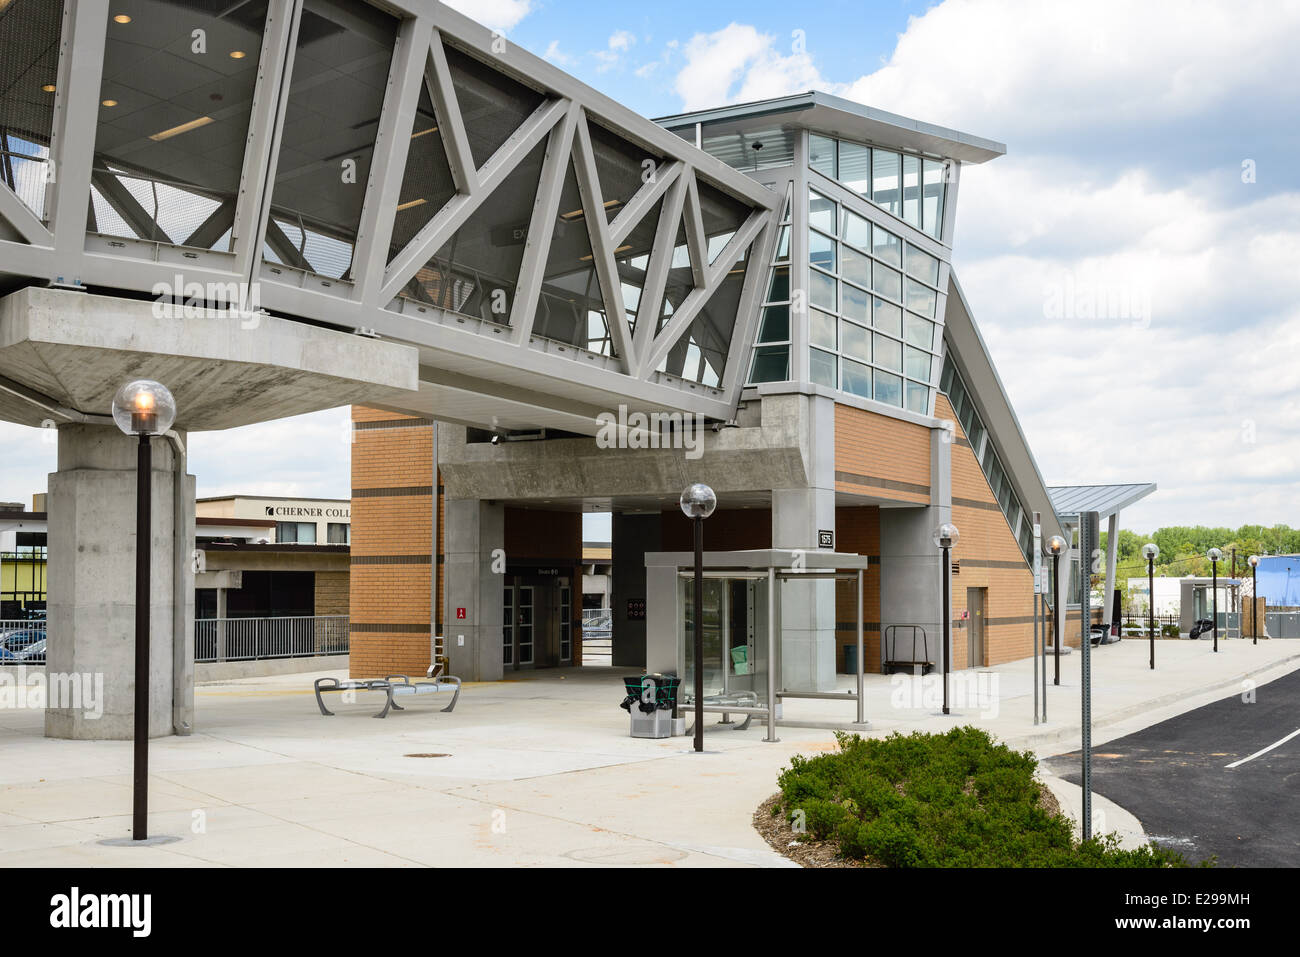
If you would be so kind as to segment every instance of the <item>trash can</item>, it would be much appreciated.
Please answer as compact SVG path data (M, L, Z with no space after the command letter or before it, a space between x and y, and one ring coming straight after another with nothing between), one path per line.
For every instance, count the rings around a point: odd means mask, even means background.
M857 645L845 645L845 674L856 675L858 671L857 654Z
M666 738L673 734L677 708L680 679L677 675L647 674L639 676L624 677L626 696L621 705L630 714L630 736L646 738Z

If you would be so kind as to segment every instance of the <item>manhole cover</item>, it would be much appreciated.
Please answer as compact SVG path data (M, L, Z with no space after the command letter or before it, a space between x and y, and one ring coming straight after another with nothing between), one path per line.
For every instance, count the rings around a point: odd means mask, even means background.
M447 753L409 753L404 755L405 757L412 758L438 758L452 756Z

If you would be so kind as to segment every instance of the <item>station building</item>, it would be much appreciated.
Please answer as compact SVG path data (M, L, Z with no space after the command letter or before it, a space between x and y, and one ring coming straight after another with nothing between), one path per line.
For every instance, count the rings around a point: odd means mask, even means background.
M953 667L989 665L1029 653L1033 513L1047 535L1063 530L952 267L962 168L998 159L1001 143L814 92L650 121L436 0L183 0L7 0L0 16L0 419L56 431L59 463L49 482L49 659L52 669L105 672L110 693L103 722L50 710L49 735L130 737L130 645L136 438L120 433L109 414L115 391L141 376L166 384L177 401L172 431L156 440L152 481L151 733L192 731L195 477L187 473L186 436L347 405L354 407L349 572L353 672L422 672L440 634L453 672L488 681L513 669L582 663L583 511L611 511L612 663L633 670L646 663L646 555L686 548L690 530L674 504L688 483L712 484L721 505L706 527L708 549L836 550L868 556L868 667L876 667L891 627L958 625ZM783 609L782 634L798 686L826 688L845 664L847 597L826 581ZM946 520L959 525L951 608L940 609L940 558L931 531ZM740 594L710 609L715 629L740 631ZM292 522L302 535L305 518L229 514L211 520ZM343 549L317 521L315 549Z

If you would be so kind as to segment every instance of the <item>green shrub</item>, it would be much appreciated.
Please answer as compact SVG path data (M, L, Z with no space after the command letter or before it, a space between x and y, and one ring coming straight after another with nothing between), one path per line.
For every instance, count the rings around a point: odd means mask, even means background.
M1130 851L1120 848L1117 835L1103 835L1082 843L1074 840L1070 822L1059 815L1050 815L1040 806L1041 786L1034 778L1037 762L1030 752L1014 752L978 728L964 726L939 734L895 734L883 739L865 739L857 735L836 733L840 751L806 758L797 755L779 777L781 813L792 820L802 811L803 840L834 842L843 858L869 860L890 867L1153 867L1188 866L1183 856L1153 844Z

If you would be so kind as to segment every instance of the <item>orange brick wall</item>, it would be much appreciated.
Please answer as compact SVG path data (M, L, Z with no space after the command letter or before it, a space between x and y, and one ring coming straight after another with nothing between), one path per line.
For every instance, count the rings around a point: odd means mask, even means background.
M432 423L426 419L358 406L351 409L354 427L352 451L352 530L350 589L350 673L355 677L372 677L391 673L422 674L430 663L430 586L433 567L431 542L434 495L432 476Z
M955 667L984 667L1032 655L1033 577L1027 563L945 394L938 394L935 417L954 421L957 432L951 449L953 520L961 534L952 556L960 565L960 571L952 577L952 600L955 626L952 637ZM984 661L968 661L967 631L960 623L962 613L967 610L967 588L987 588Z
M837 403L835 410L835 475L837 491L927 505L930 501L930 430L922 426Z
M864 670L869 673L878 672L880 667L881 615L880 592L880 509L876 506L838 507L836 511L836 551L868 555L869 566L864 576L863 603L864 635ZM836 582L836 667L841 673L846 672L845 647L856 646L857 599L855 582Z

